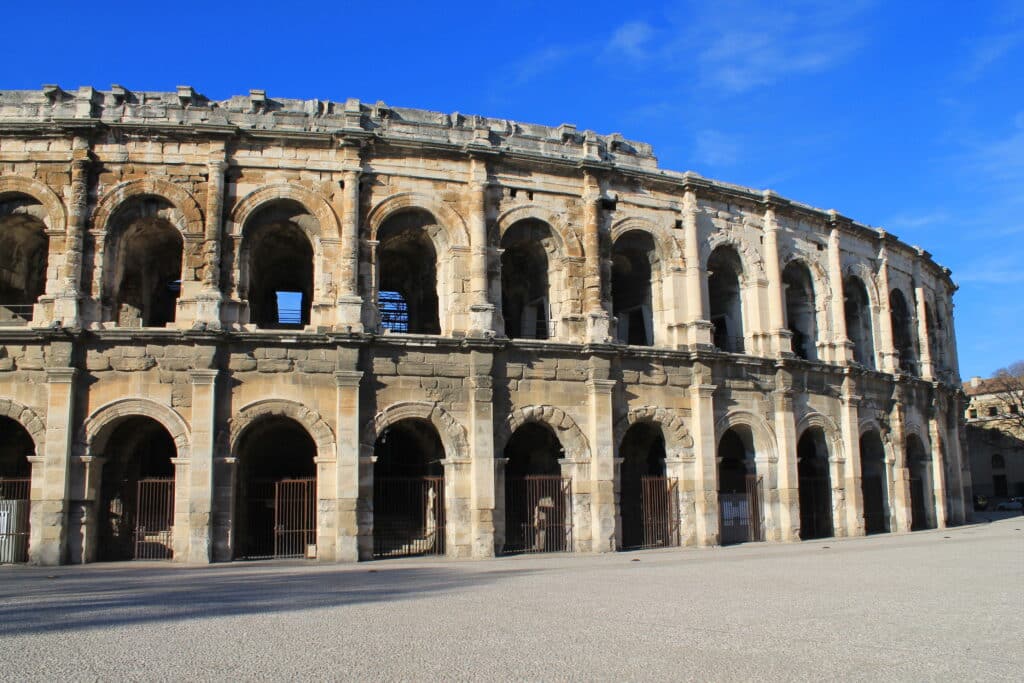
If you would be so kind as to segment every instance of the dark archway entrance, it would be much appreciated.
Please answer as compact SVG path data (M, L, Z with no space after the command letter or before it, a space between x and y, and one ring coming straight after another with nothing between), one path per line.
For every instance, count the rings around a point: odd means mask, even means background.
M656 253L653 237L646 232L635 230L618 237L612 248L612 299L613 315L616 320L616 334L619 341L626 344L648 346L653 344L652 266Z
M679 546L678 480L666 476L665 449L664 438L658 425L642 422L631 426L624 436L620 449L620 479L619 503L622 549Z
M830 537L834 535L832 513L831 486L829 470L829 455L824 432L821 428L813 427L806 430L801 437L797 447L799 496L801 528L800 537L804 540Z
M170 559L173 553L174 471L173 458L177 457L176 445L165 427L155 420L145 416L131 416L114 425L104 448L99 452L105 460L102 470L100 500L98 515L98 560L103 561L119 561L135 559Z
M300 203L292 200L278 200L260 209L247 221L243 231L242 255L248 276L247 293L250 321L262 329L301 329L310 322L314 283L314 249L307 230L314 233L320 229L315 220Z
M0 417L0 564L26 562L29 541L31 465L27 457L35 454L35 442L21 424L8 417Z
M548 253L554 251L554 242L551 230L547 224L537 220L524 220L516 223L502 235L501 277L502 309L506 335L510 338L548 339L551 333Z
M441 333L439 310L437 263L438 256L431 235L439 229L433 216L423 210L407 210L388 218L377 231L377 241L379 287L378 303L381 328L392 332L436 335Z
M49 242L44 221L45 211L39 202L25 194L0 194L0 325L16 325L25 324L32 320L34 304L45 290Z
M935 528L933 495L931 493L931 471L928 454L921 439L915 434L911 434L906 439L906 455L909 480L911 504L911 531Z
M373 556L379 558L424 555L443 555L445 551L445 499L443 461L445 457L444 447L434 426L423 419L405 419L385 428L377 439L375 445L373 517L374 543Z
M718 445L718 490L720 517L720 540L723 545L763 540L763 523L761 507L762 491L761 482L757 476L754 458L753 435L747 426L735 426L724 433Z
M869 431L860 437L864 525L866 534L885 533L890 531L888 507L888 491L884 447L877 431Z
M550 428L540 423L532 422L518 427L503 451L507 460L505 478L505 536L504 553L543 552L570 551L573 547L572 490L571 481L562 476L559 460L564 456L561 444Z
M309 556L316 542L316 445L304 427L288 417L273 416L258 420L245 431L239 442L239 478L236 512L235 559L262 559Z
M713 337L714 345L721 350L734 353L744 353L744 335L741 282L743 271L741 261L737 253L732 247L722 246L714 249L707 262L709 307L710 320L714 326Z

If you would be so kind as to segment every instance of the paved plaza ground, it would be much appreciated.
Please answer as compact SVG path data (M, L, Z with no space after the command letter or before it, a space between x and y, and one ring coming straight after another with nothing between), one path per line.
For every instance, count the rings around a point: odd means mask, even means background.
M491 561L404 560L345 565L269 562L186 567L155 563L125 563L54 568L0 567L0 678L8 680L374 679L545 680L1024 680L1024 517L1011 517L961 528L856 539L580 556L563 555L503 558Z

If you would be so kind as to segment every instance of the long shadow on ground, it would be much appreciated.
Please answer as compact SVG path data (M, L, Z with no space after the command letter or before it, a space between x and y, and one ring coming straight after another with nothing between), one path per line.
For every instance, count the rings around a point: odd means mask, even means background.
M454 592L464 587L496 582L508 576L530 573L522 569L503 571L471 572L449 567L344 568L335 570L318 567L276 567L235 564L196 570L143 566L126 566L87 571L62 568L56 571L34 568L0 568L0 637L159 622L171 622L222 616L277 613L340 606L411 599L439 592Z

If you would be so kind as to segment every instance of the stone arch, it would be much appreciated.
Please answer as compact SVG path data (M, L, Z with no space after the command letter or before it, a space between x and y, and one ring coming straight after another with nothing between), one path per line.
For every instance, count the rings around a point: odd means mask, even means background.
M557 212L537 204L527 204L514 207L500 214L494 222L489 241L492 245L499 245L502 237L511 226L520 221L534 219L545 223L551 228L552 232L559 244L560 256L583 257L583 247L579 236L566 220L564 214Z
M248 427L260 420L270 417L282 417L289 418L303 426L316 444L318 458L331 459L336 458L334 433L330 427L317 412L296 401L284 399L264 399L245 405L229 422L227 451L233 458L238 456L237 451L241 437Z
M104 236L108 230L111 219L125 203L136 197L149 196L157 196L169 202L175 209L173 222L183 236L197 237L204 235L204 223L202 211L192 194L182 186L157 178L148 177L141 179L123 182L109 189L99 201L93 217L93 229Z
M337 217L326 198L321 194L294 183L279 183L261 187L251 192L236 203L231 212L228 233L239 239L246 224L252 215L266 204L276 200L290 200L299 204L317 219L319 232L315 233L303 226L316 250L320 238L337 238L341 235Z
M819 261L791 251L782 259L780 265L780 273L784 271L790 263L797 262L806 267L811 276L816 301L815 306L819 319L819 324L821 316L827 315L828 307L831 301L833 288L828 273ZM830 324L823 329L831 329Z
M93 454L96 449L102 450L105 446L104 439L109 436L109 427L122 418L142 416L153 419L165 428L174 441L178 457L185 458L190 457L190 431L187 423L176 411L169 407L151 400L142 398L123 398L108 403L98 408L84 421L80 431L79 443L85 450L85 454Z
M447 411L440 404L423 401L407 401L393 404L377 413L373 418L365 423L361 431L360 442L361 455L365 457L372 456L378 436L389 426L406 419L417 419L426 421L434 426L444 446L447 459L455 461L468 461L470 457L467 434L465 428Z
M620 219L613 224L611 230L611 241L612 245L623 235L631 231L640 231L650 235L657 249L657 256L665 268L670 265L678 267L684 265L684 258L677 241L673 239L664 229L660 229L653 221L640 217L633 216Z
M436 200L430 196L414 192L405 192L392 195L378 202L370 211L365 219L370 240L377 240L378 231L388 218L402 211L416 209L428 212L437 221L447 240L445 247L465 247L470 245L468 230L462 216L444 202ZM442 250L438 248L439 256Z
M9 194L22 194L28 196L37 201L43 206L46 216L44 223L48 229L57 232L65 232L67 221L66 211L63 203L56 193L46 184L31 178L15 175L0 176L0 197Z
M551 428L561 444L568 459L576 461L590 461L589 442L574 420L558 407L547 405L534 405L515 409L508 415L495 446L495 453L501 453L513 433L521 426L529 422L540 422Z
M751 246L746 239L734 231L717 230L706 240L702 241L700 252L701 266L706 271L709 258L716 248L723 246L730 246L736 251L742 265L741 284L745 285L766 280L763 260L758 250Z
M856 277L862 282L868 295L868 303L872 310L876 310L879 305L880 299L875 271L868 264L861 262L847 264L843 268L843 274L844 280L849 277Z
M729 411L717 420L715 426L715 438L716 452L719 443L724 435L731 427L744 426L750 429L754 439L754 446L756 451L763 454L770 463L775 463L778 459L777 443L774 431L770 425L761 417L750 411L739 409Z
M36 455L42 455L45 444L46 427L45 422L34 410L19 402L9 399L0 399L0 417L7 417L18 423L28 432L34 443Z
M846 450L844 446L841 430L834 420L828 416L816 411L812 411L804 415L797 424L796 431L796 441L799 442L804 433L810 428L820 428L826 436L827 442L830 449L829 457L832 462L845 461Z
M661 429L665 442L666 450L670 457L688 457L693 455L694 440L681 416L676 410L653 406L641 406L630 410L616 422L614 429L614 439L617 450L621 447L622 441L630 427L641 422L655 425Z

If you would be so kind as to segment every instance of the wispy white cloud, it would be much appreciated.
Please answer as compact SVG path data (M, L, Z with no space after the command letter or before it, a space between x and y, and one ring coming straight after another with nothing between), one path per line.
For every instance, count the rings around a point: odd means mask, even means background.
M962 81L971 82L976 80L984 74L988 69L1019 47L1024 44L1024 29L990 36L983 36L973 39L970 51L963 65L956 75Z
M585 47L581 45L551 45L529 54L513 64L512 69L512 82L516 85L523 85L557 68L572 59L586 52Z
M629 21L618 27L612 35L608 45L608 49L610 53L624 56L633 60L643 60L649 57L649 47L655 32L651 25L644 21Z
M790 76L823 72L840 64L862 47L863 39L860 24L866 11L873 3L867 1L840 3L805 0L784 6L739 0L729 0L708 4L675 44L676 51L694 45L702 84L734 93L741 93L757 87L768 86Z
M935 212L920 214L899 214L888 219L883 224L887 229L897 231L901 229L918 229L946 223L950 220L950 215L944 211L935 211Z
M696 134L693 156L696 162L710 166L728 166L736 163L739 157L741 146L736 139L717 130L706 129L700 131Z

